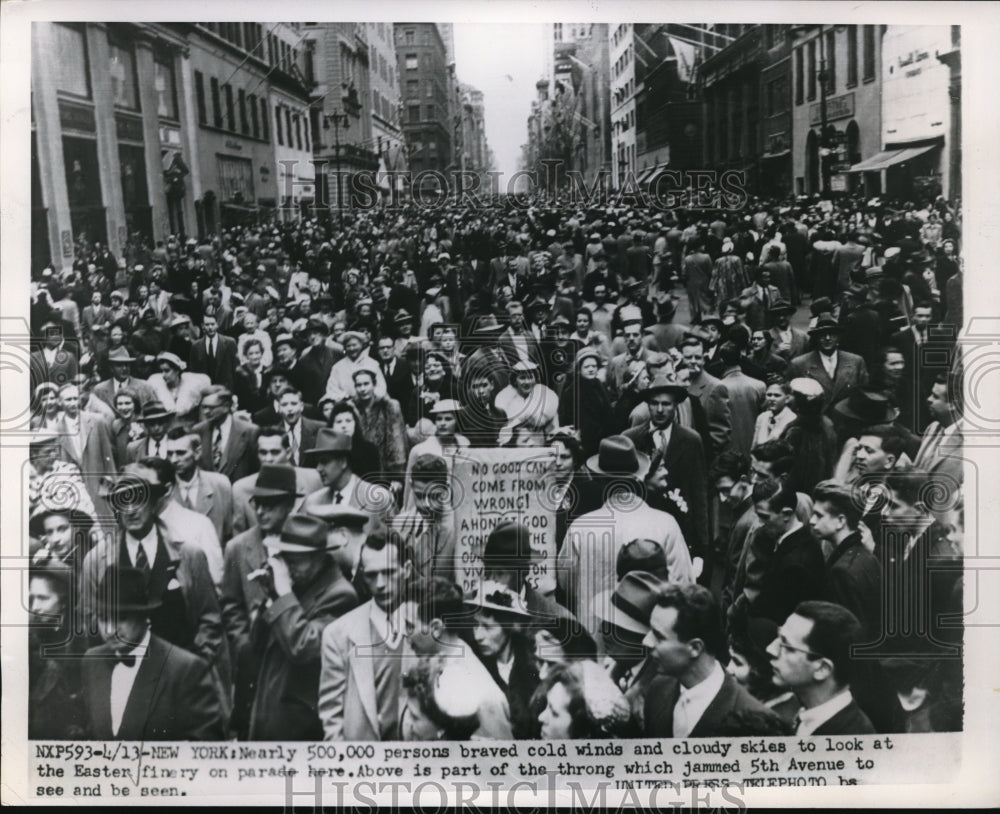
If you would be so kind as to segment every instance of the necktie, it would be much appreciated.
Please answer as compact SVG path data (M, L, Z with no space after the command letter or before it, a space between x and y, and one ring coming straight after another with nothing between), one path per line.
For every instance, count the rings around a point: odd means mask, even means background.
M118 662L128 667L133 667L136 662L136 656L132 653L116 653L116 658Z
M211 365L214 365L215 359L215 339L208 339L208 346L207 350L208 360Z
M287 433L289 442L290 454L291 459L294 466L298 466L299 462L298 449L298 443L293 429L290 428Z
M137 569L141 570L148 574L150 570L150 564L143 545L140 543L137 548L134 565Z
M763 287L762 292L762 299L765 309L769 309L769 299L767 289Z
M773 430L776 424L776 415L772 413L769 420L769 427Z
M334 503L339 505L342 501L343 497L341 492L339 491L338 491L334 493Z
M666 434L666 430L659 430L657 433L658 444L657 445L658 449L661 451L665 450L667 443Z
M212 459L214 468L217 472L220 468L222 460L222 437L220 428L215 428L213 432Z

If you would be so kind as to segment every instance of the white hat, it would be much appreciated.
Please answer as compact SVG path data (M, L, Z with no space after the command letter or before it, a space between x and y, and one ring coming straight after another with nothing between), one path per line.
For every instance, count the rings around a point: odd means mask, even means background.
M456 413L463 409L459 401L452 399L443 399L435 403L432 408L428 411L430 415L435 415L448 412Z
M792 392L811 399L821 397L824 392L821 384L815 379L808 377L799 377L791 380L789 385Z

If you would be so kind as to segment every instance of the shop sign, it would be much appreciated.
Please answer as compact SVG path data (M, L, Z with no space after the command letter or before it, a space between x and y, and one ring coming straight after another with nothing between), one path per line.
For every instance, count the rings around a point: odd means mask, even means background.
M853 116L855 111L854 92L829 98L826 103L826 118L828 122ZM822 121L821 104L817 103L810 106L810 125L819 125Z
M86 106L74 104L64 101L59 102L60 123L63 129L82 131L93 133L97 131L93 108Z
M133 141L143 141L143 133L142 120L119 114L116 117L116 131L118 140Z
M846 176L842 174L831 175L830 184L831 191L840 192L847 191L847 183Z

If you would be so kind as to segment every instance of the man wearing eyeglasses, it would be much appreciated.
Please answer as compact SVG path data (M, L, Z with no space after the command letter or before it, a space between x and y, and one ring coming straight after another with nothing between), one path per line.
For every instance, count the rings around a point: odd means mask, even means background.
M807 601L799 604L778 631L778 637L767 647L776 686L791 689L803 706L796 717L796 735L850 735L873 734L875 730L870 720L855 701L849 685L851 646L861 640L861 624L851 612L839 605L821 601Z

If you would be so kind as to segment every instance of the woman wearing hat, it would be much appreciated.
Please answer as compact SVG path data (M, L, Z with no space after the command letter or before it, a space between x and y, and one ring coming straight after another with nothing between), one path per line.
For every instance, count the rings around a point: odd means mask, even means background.
M451 473L454 456L460 450L470 446L469 439L458 433L459 417L463 407L456 399L442 399L430 408L428 418L434 421L434 434L412 447L408 456L404 481L404 492L403 507L414 508L411 474L414 463L422 455L433 455L445 460Z
M604 669L594 662L582 661L554 669L539 687L536 705L543 708L538 716L540 738L546 740L631 738L637 734L633 725L629 703Z
M722 253L714 263L708 289L714 294L716 303L722 303L740 296L740 294L749 284L741 259L735 254L733 240L727 236L722 242L721 249Z
M47 429L56 430L60 425L61 409L58 397L58 386L51 382L44 382L35 387L31 405L31 417L28 424L32 430L39 429L43 430Z
M181 420L196 420L203 393L212 383L209 375L187 371L187 363L175 354L165 351L157 355L156 360L159 371L148 378L148 383L156 398L163 404L166 409L174 411Z
M113 407L115 414L110 426L111 435L114 446L115 458L119 468L127 463L128 445L133 442L145 437L146 433L145 428L141 420L141 404L138 396L130 388L121 388L113 397Z
M789 482L795 484L797 490L807 494L811 492L815 484L830 477L837 462L838 449L836 433L832 421L824 415L824 388L814 379L806 377L791 379L790 386L792 393L792 409L796 416L785 429L781 438L790 444L796 453L792 469L788 477Z
M359 478L374 481L378 475L386 471L381 451L365 438L361 419L356 407L348 399L334 403L329 412L327 426L352 438L351 469Z
M498 440L501 445L514 434L514 429L520 427L539 436L543 436L554 431L558 423L559 400L551 389L540 383L538 365L533 362L521 360L514 365L511 374L510 384L497 394L494 405L506 415L507 423Z
M519 594L497 582L482 582L477 594L469 603L475 611L472 633L478 655L494 681L506 695L510 710L511 727L514 739L532 739L538 736L538 723L532 711L531 700L540 680L534 656L533 638L529 633L529 626L535 618L528 610Z
M457 394L457 385L450 369L449 361L445 355L436 351L423 354L419 373L417 377L417 385L413 390L405 415L408 427L416 431L410 435L420 437L430 434L429 423L433 422L432 409L439 400L455 399ZM423 419L428 420L421 426Z
M601 439L611 427L616 426L615 410L610 395L604 382L598 376L601 358L597 351L589 348L580 351L577 355L572 372L567 377L559 399L558 416L560 425L577 427L585 457L596 454Z
M29 439L29 482L28 509L33 512L39 505L53 505L73 507L92 517L96 516L94 504L78 466L74 463L61 459L62 453L59 436L55 431L38 430Z

